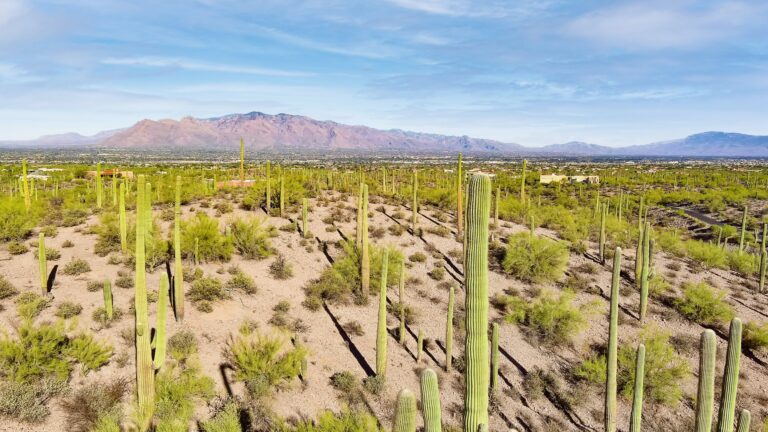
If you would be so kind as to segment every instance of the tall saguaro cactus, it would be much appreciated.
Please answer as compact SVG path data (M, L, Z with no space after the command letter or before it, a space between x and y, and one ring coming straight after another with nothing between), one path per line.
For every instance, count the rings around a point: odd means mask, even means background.
M488 240L491 184L489 176L482 174L474 174L469 181L466 217L465 274L466 293L465 298L466 324L465 353L466 358L465 379L465 431L476 431L480 425L488 423L489 374L488 343Z
M400 274L399 285L398 298L400 303L399 330L399 342L401 345L405 344L406 331L405 320L405 259L403 258L400 262Z
M388 248L385 248L382 260L382 264L379 299L377 332L376 343L376 372L377 376L384 377L386 373L387 361L387 313L386 309L387 301L388 255Z
M641 432L641 427L644 391L644 384L645 350L645 346L641 343L637 349L636 357L635 378L633 393L633 401L631 413L630 428L630 432Z
M240 140L240 165L239 169L240 187L244 186L245 181L244 162L245 150L243 137Z
M175 315L177 322L182 322L184 317L183 264L182 266L181 247L181 176L176 177L175 197L174 220L174 266L173 289L173 302Z
M605 399L605 405L604 422L605 432L615 432L616 428L616 408L617 386L617 361L619 297L621 262L621 247L616 247L614 255L610 299L609 332L607 358L607 373Z
M446 371L450 371L452 366L453 331L454 305L455 298L454 297L454 288L452 285L449 290L448 308L447 313L445 337L445 349L446 353L445 368Z
M695 432L711 432L714 399L715 370L716 356L716 336L713 330L708 329L701 333L699 357L699 377L696 404Z
M737 432L750 432L751 415L750 411L746 410L747 409L742 409L739 416Z
M497 187L494 196L494 204L493 208L494 218L494 227L498 227L499 225L499 211L500 193L500 189L501 188Z
M145 189L144 175L139 175L137 184L135 260L135 302L136 362L138 414L141 421L140 428L143 432L148 428L154 409L154 370L152 362L150 334L150 329L148 321L148 307L146 283L145 242Z
M641 322L644 319L647 313L648 295L648 290L649 286L648 279L650 268L650 225L647 221L643 230L642 266L641 264L640 281L640 310L639 314Z
M271 162L267 160L266 165L266 206L267 214L270 215L271 213Z
M520 198L521 202L525 203L525 186L526 178L527 160L524 159L523 161L521 179L520 194Z
M763 248L760 255L759 272L759 283L758 290L761 294L764 292L766 276L766 267L768 259L768 253L765 248Z
M39 265L40 283L41 289L44 296L48 294L47 286L48 284L47 262L45 240L45 236L43 232L39 233L38 248L38 257Z
M742 324L740 318L734 318L730 324L730 329L726 360L722 384L721 398L718 419L717 432L733 432L739 374L742 337Z
M128 253L127 232L127 223L125 202L126 192L125 187L125 183L121 181L119 191L119 224L121 245L121 249L123 253Z
M606 219L608 210L606 204L601 207L600 225L599 238L599 258L601 263L604 264L605 262L606 250L605 252L606 234Z
M302 234L304 238L309 238L308 223L308 199L303 197L302 202Z
M280 217L284 217L285 211L285 193L284 174L280 176L280 199L279 203L280 207Z
M402 389L398 394L396 404L392 432L416 432L416 401L415 397L411 391L407 389Z
M27 162L25 158L22 162L22 189L24 200L25 208L28 212L31 207L31 194L28 177L27 170Z
M366 184L363 184L363 197L361 209L361 253L361 288L363 297L367 300L369 294L370 284L370 257L368 231L368 188Z
M422 407L424 422L424 432L442 432L441 405L437 375L434 370L427 368L422 371L420 378L420 383Z
M418 172L414 168L413 172L412 201L412 218L411 223L413 232L415 235L417 231L418 219Z
M167 309L169 286L168 280L165 275L161 275L158 295L157 308L157 313L155 329L155 335L152 346L154 348L153 365L155 369L161 369L165 363L167 341L166 336Z
M749 207L745 206L743 212L741 226L740 239L739 248L739 252L742 252L744 250L745 242L746 227L747 223L748 208Z
M113 317L113 297L110 280L105 280L103 287L103 293L105 312L107 320L111 321Z
M96 204L97 208L102 208L103 202L103 185L101 171L101 164L97 162L96 176L95 181L96 179Z
M460 238L463 236L463 226L464 222L463 207L463 183L462 160L462 155L463 154L459 153L457 167L457 176L456 183L457 203L456 211L457 229L457 237Z

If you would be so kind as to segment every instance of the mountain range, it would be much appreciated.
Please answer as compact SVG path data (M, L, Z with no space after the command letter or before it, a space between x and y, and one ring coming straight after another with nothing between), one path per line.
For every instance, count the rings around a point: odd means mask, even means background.
M566 156L587 157L598 156L725 157L768 157L768 137L724 132L705 132L678 139L647 144L622 147L611 147L575 141L541 147L527 147L519 144L462 136L451 136L398 130L381 130L363 126L346 125L330 121L320 121L303 116L284 114L271 115L258 112L234 114L211 118L186 117L179 120L142 120L128 128L105 131L89 137L75 133L50 135L27 141L0 141L0 148L80 149L84 150L109 149L141 151L238 151L240 137L244 138L247 150L280 153L324 152L329 154L350 152L371 153L453 153L546 156Z

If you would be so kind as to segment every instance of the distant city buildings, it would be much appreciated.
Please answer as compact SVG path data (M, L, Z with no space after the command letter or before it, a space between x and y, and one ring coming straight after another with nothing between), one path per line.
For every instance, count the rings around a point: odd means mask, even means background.
M547 184L568 181L566 182L573 183L579 183L596 184L600 183L599 176L589 175L576 175L572 176L553 174L544 174L540 176L540 184Z

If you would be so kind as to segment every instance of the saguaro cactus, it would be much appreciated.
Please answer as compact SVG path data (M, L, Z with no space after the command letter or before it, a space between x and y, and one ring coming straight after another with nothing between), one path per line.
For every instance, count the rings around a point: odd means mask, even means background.
M280 176L280 199L279 203L280 207L280 217L284 217L285 209L285 191L284 178L284 174Z
M746 227L747 223L748 208L749 207L745 206L743 212L741 226L740 239L739 248L739 252L742 252L744 250L745 242Z
M405 320L405 296L404 298L405 290L405 259L400 260L400 269L399 290L398 297L400 304L400 312L399 317L400 321L399 326L399 341L400 345L405 344L406 331Z
M499 325L493 322L492 327L491 350L491 366L490 389L492 395L498 390L499 359Z
M648 278L650 266L650 225L647 221L643 230L643 240L642 261L640 277L640 310L639 314L641 322L644 319L647 313L648 295Z
M699 374L698 388L696 402L695 432L710 432L711 430L714 399L715 370L716 356L716 336L713 330L708 329L701 333L700 343Z
M739 416L737 432L750 432L751 415L750 411L746 410L747 409L742 409Z
M411 391L407 389L402 389L398 394L397 399L392 432L416 432L416 401L415 397Z
M361 216L362 220L361 225L361 278L361 287L363 298L367 299L369 294L370 282L370 257L368 231L368 188L366 184L363 184L363 196L361 212Z
M616 247L614 255L610 300L609 331L607 358L607 373L605 399L604 428L606 432L614 432L616 429L616 408L617 386L617 352L619 297L621 262L621 248Z
M424 339L423 330L419 328L417 336L417 350L416 361L417 363L421 362L423 355L423 343Z
M101 171L101 167L100 163L97 163L96 176L95 181L96 179L96 204L97 208L102 208L103 200L103 187Z
M445 366L446 371L450 371L452 366L452 358L453 336L453 326L454 304L454 287L452 286L449 290L448 308L446 321L445 344L446 357Z
M107 320L111 321L113 317L113 297L112 293L111 284L109 280L105 280L103 287L103 295L105 308L105 312Z
M121 181L119 191L119 224L121 245L121 249L123 253L128 253L127 232L127 224L125 202L125 197L126 193L125 188L125 183Z
M45 236L43 232L39 233L38 248L39 273L40 275L40 284L42 293L44 296L48 294L47 285L48 280L47 265L46 249L45 242Z
M385 247L382 262L381 279L379 296L378 319L376 346L376 372L377 376L384 377L386 373L387 361L387 313L386 309L387 301L388 254L388 249Z
M267 214L270 215L271 213L271 162L267 160L266 165L266 206Z
M22 162L22 190L24 198L25 208L28 212L31 206L31 198L29 182L27 172L27 162L25 158Z
M138 179L136 211L135 291L135 299L136 362L138 414L141 419L140 430L144 431L148 428L154 409L154 369L152 363L150 340L150 330L148 322L145 251L145 224L144 209L145 203L144 176L139 174Z
M240 140L240 166L239 170L240 184L241 187L244 186L245 181L244 162L244 158L245 152L244 141L242 137Z
M524 159L523 161L521 179L520 194L520 198L521 202L525 202L525 186L526 178L527 160Z
M633 401L631 413L630 428L630 432L640 432L641 428L643 401L644 385L645 348L644 345L640 344L637 349L636 359L635 378L633 393Z
M759 285L758 290L761 294L764 291L766 275L766 263L768 260L768 253L765 248L763 248L760 255L759 276Z
M183 267L181 253L181 177L177 176L176 180L174 218L174 266L173 289L173 302L175 315L177 322L182 322L184 317Z
M434 370L427 368L422 371L420 378L420 383L422 407L424 422L424 432L442 432L441 409L441 405L437 375Z
M412 201L412 218L411 222L413 233L416 234L417 227L418 223L418 172L414 168L413 172Z
M363 214L363 192L364 184L359 182L358 194L357 211L357 218L356 235L355 239L358 250L362 249L362 238L363 218L368 216Z
M604 264L605 262L605 256L606 228L607 206L603 205L601 209L600 225L599 238L599 258L601 263Z
M155 335L153 343L154 352L153 361L153 365L155 369L159 369L163 367L165 363L166 351L166 325L167 309L169 285L166 275L161 275L158 295L156 324L155 329Z
M308 225L307 221L308 219L308 199L303 197L302 202L302 234L304 238L308 238L309 236Z
M494 204L493 208L494 214L494 227L498 227L499 225L499 212L500 192L500 188L497 187L495 192L494 199Z
M457 229L457 237L461 238L463 234L463 224L464 220L463 209L463 183L462 160L462 155L463 154L459 153L457 167L457 176L456 183L457 203L456 211Z
M735 409L739 375L742 336L742 324L740 318L734 318L730 324L730 329L726 360L722 384L721 398L719 411L717 432L733 432L734 423Z
M465 354L466 358L465 379L465 431L476 431L479 425L488 423L489 371L488 346L488 225L490 210L490 178L483 174L477 174L472 176L469 182L466 219L465 272L466 298L465 302L466 320Z

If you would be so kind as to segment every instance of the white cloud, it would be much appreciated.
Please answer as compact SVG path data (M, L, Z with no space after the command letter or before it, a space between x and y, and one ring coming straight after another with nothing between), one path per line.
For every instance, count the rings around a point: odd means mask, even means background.
M398 54L394 48L374 41L348 46L337 45L320 42L283 31L272 28L258 25L253 27L257 29L264 35L274 40L300 47L317 51L355 57L361 57L375 59L381 59L395 56Z
M719 1L709 7L696 7L696 2L685 0L672 0L668 1L632 1L592 11L573 20L565 26L567 34L609 46L640 49L659 49L696 47L713 41L724 39L751 28L760 20L760 15L765 12L765 7L752 5L739 1Z
M546 8L552 0L518 0L513 2L501 0L487 0L483 1L475 0L386 0L390 3L402 8L431 14L458 17L462 17L521 18Z
M38 81L41 81L42 79L31 74L27 70L12 63L0 63L0 85L15 84L21 84Z
M131 57L127 58L106 58L100 62L109 65L141 66L146 67L169 68L178 68L187 70L215 72L239 74L245 74L288 77L304 77L314 75L311 73L305 72L245 66L239 66L195 61L175 58L155 57Z
M26 12L27 7L25 1L26 0L2 0L0 3L0 25L6 24L17 18Z

